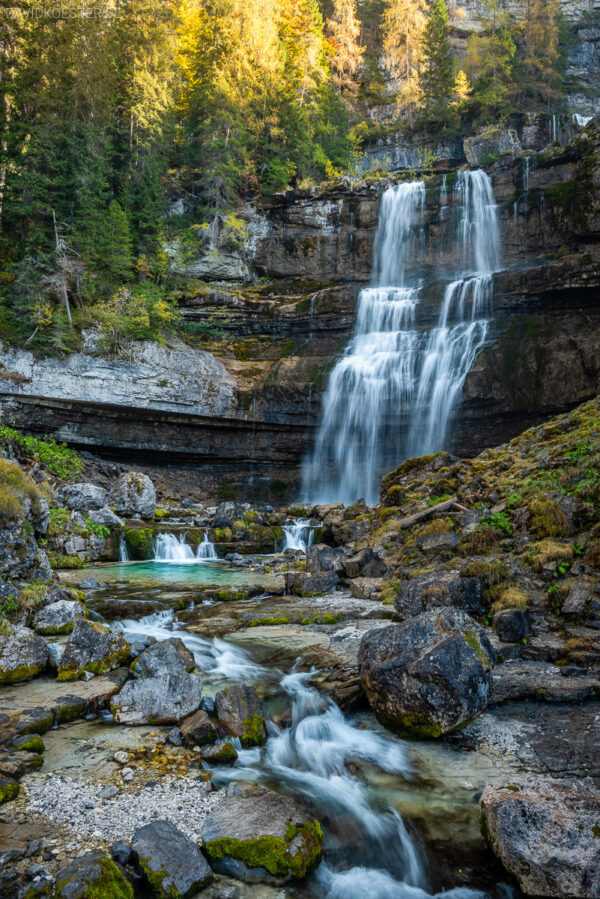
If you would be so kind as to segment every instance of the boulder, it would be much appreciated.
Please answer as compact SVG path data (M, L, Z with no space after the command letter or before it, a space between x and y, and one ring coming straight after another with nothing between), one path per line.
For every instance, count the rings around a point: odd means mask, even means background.
M9 624L3 625L7 632L0 632L0 684L11 684L30 680L44 669L48 660L48 648L44 639L27 628Z
M170 675L164 674L157 677L146 677L128 682L114 698L110 709L118 723L130 725L155 724L178 724L184 718L198 709L201 701L202 681L194 675L188 674Z
M207 816L202 830L203 848L214 870L250 882L266 882L279 885L303 877L320 863L322 847L322 829L308 809L293 799L256 785L240 782L233 782L228 786L226 798Z
M459 572L438 570L422 574L399 584L394 606L401 619L412 618L430 609L454 606L476 617L484 615L483 592L481 584L477 578L461 577Z
M67 634L71 633L77 620L86 619L86 610L81 602L70 600L59 600L39 609L33 620L33 626L38 633L46 635Z
M504 129L497 127L487 127L484 131L472 137L465 138L463 144L466 157L471 166L478 166L485 165L504 155L517 155L523 151L515 129Z
M48 652L48 666L58 672L66 646L66 644L57 642L50 642L47 644Z
M95 897L114 897L114 899L133 899L134 895L133 889L113 860L108 855L96 850L73 860L59 870L56 881L59 886L57 893L63 899L95 899Z
M18 796L20 788L19 782L11 778L7 778L0 776L0 806L14 799Z
M201 758L209 764L232 764L238 759L238 754L231 742L228 741L205 747L201 749Z
M89 512L88 517L92 524L107 526L112 528L123 526L124 521L115 514L111 509L106 506L98 510L93 510Z
M193 841L175 827L169 820L157 820L135 831L131 846L132 858L150 887L150 895L172 899L194 895L202 889L214 876L206 860Z
M314 596L323 594L329 592L335 588L339 581L338 575L333 571L316 574L312 574L305 572L292 571L285 573L285 587L286 593L301 596Z
M64 486L59 494L61 502L69 509L73 511L85 511L102 509L106 505L107 493L105 489L90 483L79 483Z
M354 597L365 600L380 601L383 581L383 578L374 578L360 577L350 581L350 591Z
M504 785L488 785L480 798L482 830L492 850L504 866L517 880L522 891L528 895L551 897L600 897L600 853L598 849L600 837L600 795L576 783L563 784L540 780L529 782L516 782Z
M217 693L215 699L215 709L221 734L227 736L239 737L244 748L263 744L266 740L265 715L262 704L254 687L243 684L235 684Z
M434 557L453 555L455 553L460 541L458 534L451 532L446 533L424 535L417 538L416 543L425 556Z
M102 674L117 668L126 662L130 653L129 645L120 632L111 629L102 624L85 619L77 619L62 656L58 670L58 680L76 680L86 672L94 674Z
M494 627L499 638L502 642L509 643L519 643L528 637L532 635L533 631L529 614L526 609L510 609L502 610L496 613L493 620Z
M203 746L207 744L215 742L218 736L217 729L205 711L199 709L182 721L180 725L180 729L183 743L188 746Z
M34 566L38 551L38 547L35 538L27 533L23 521L11 523L0 529L0 574L13 578L29 577Z
M465 613L452 607L421 614L408 622L368 632L363 639L359 651L359 673L367 698L377 717L382 723L421 735L436 737L452 731L481 714L489 704L492 686L491 673L494 662L493 650L483 629Z
M146 648L134 662L132 666L132 670L135 677L155 677L167 674L175 675L189 673L195 669L195 661L192 652L186 647L181 638L173 637L155 643Z
M316 544L307 548L306 559L306 567L309 572L314 573L333 572L340 574L348 554L345 548L341 547L331 547L325 544Z
M387 571L387 566L380 557L372 548L366 548L345 561L343 565L343 571L346 577L351 578L363 577L374 578L382 577Z
M148 476L139 472L128 472L123 474L118 478L109 495L109 503L117 512L129 516L138 514L143 518L148 519L153 518L156 510L156 492L152 481Z

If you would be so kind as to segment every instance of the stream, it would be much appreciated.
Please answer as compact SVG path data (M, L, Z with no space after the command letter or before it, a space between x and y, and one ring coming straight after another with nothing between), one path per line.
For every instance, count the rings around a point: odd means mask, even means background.
M204 695L212 696L227 683L243 681L256 684L268 714L268 741L263 747L243 751L238 741L239 759L234 766L216 770L212 780L223 787L231 780L252 781L292 795L308 804L325 829L323 862L303 885L288 885L283 892L291 896L393 899L421 899L442 894L453 899L475 899L486 896L507 898L515 895L507 886L490 884L489 871L480 878L482 890L461 886L463 862L467 870L481 850L478 830L477 797L496 769L492 760L477 753L462 752L450 744L404 741L385 730L368 710L346 715L316 684L319 672L300 659L286 671L252 658L252 649L241 649L226 638L202 636L192 631L208 612L201 604L185 612L185 625L170 608L137 618L124 616L120 622L128 639L145 634L161 640L177 634L194 654L198 668L204 673ZM175 591L183 568L187 585L194 571L199 579L233 576L236 583L242 571L208 563L192 565L145 563L145 584L155 581L164 590L166 569L171 575ZM127 570L133 575L131 586L136 591L136 564L97 566L109 583L112 569L117 570L122 593ZM218 603L225 615L235 603ZM90 606L94 608L94 591L90 591Z

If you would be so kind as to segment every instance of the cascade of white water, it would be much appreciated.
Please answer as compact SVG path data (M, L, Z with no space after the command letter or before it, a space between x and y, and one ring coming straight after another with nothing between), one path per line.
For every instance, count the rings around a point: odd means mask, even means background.
M129 562L129 556L128 552L127 545L124 533L121 533L119 544L119 560L122 562Z
M371 504L377 500L379 479L384 471L408 456L436 451L443 448L454 404L488 334L488 316L492 293L492 273L500 267L500 244L497 212L489 177L481 170L458 173L454 194L457 272L445 289L436 327L427 332L418 322L419 299L424 295L424 284L408 280L405 268L423 260L425 188L423 182L403 183L387 190L383 195L375 240L373 286L360 292L355 335L331 374L323 402L322 418L314 449L303 465L303 497L314 502L353 501L362 496Z
M200 561L215 560L217 556L214 546L208 539L208 534L205 532L203 541L198 546L196 554L187 542L185 534L181 534L178 538L175 534L164 533L157 535L155 543L155 555L153 561L165 563L188 564Z
M283 551L289 549L302 551L306 553L308 548L312 545L314 533L310 525L310 519L289 519L283 527L284 537L284 542Z

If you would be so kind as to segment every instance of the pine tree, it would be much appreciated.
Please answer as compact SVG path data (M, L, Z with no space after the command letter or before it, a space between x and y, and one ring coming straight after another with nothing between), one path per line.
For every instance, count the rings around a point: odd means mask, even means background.
M440 122L446 120L451 99L454 82L454 59L448 34L449 28L449 17L445 0L434 0L424 32L423 41L425 60L421 76L421 85L426 116Z
M327 27L330 37L330 42L333 48L332 57L332 67L336 75L336 81L341 90L352 83L352 76L356 74L364 53L364 48L359 44L360 26L356 16L356 0L334 0L332 17L327 21Z
M465 68L473 83L472 102L483 116L489 117L508 111L511 107L516 89L514 74L514 68L516 48L512 33L512 21L509 15L503 11L500 0L484 0L483 13L479 19L480 30L470 36L467 46Z
M526 107L538 101L548 104L552 98L558 96L561 73L560 32L560 0L526 0L523 20L519 29L520 46L519 60L520 64L519 79L521 87L521 105Z
M456 76L453 89L453 100L452 102L455 107L460 107L465 105L469 99L473 89L464 71L460 69Z
M132 278L133 268L132 240L129 224L125 213L118 201L112 200L104 218L101 232L97 235L96 248L97 257L96 262L96 268L101 271L110 286L123 284Z
M395 76L401 79L401 85L398 96L398 103L409 112L419 104L421 97L420 73L423 62L423 37L427 19L427 5L425 0L386 0L382 21L384 51L388 62Z

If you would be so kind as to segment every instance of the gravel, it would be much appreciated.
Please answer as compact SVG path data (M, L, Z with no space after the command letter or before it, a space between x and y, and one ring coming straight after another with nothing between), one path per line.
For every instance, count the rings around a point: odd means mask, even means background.
M81 835L108 842L121 841L128 842L138 828L157 819L167 819L193 840L198 842L205 817L221 802L223 793L211 791L211 787L198 776L185 775L150 781L146 784L136 783L132 790L124 790L111 798L102 799L107 789L106 783L93 783L72 777L49 775L31 775L23 782L26 789L24 808L29 812L43 815L53 822L65 824Z

